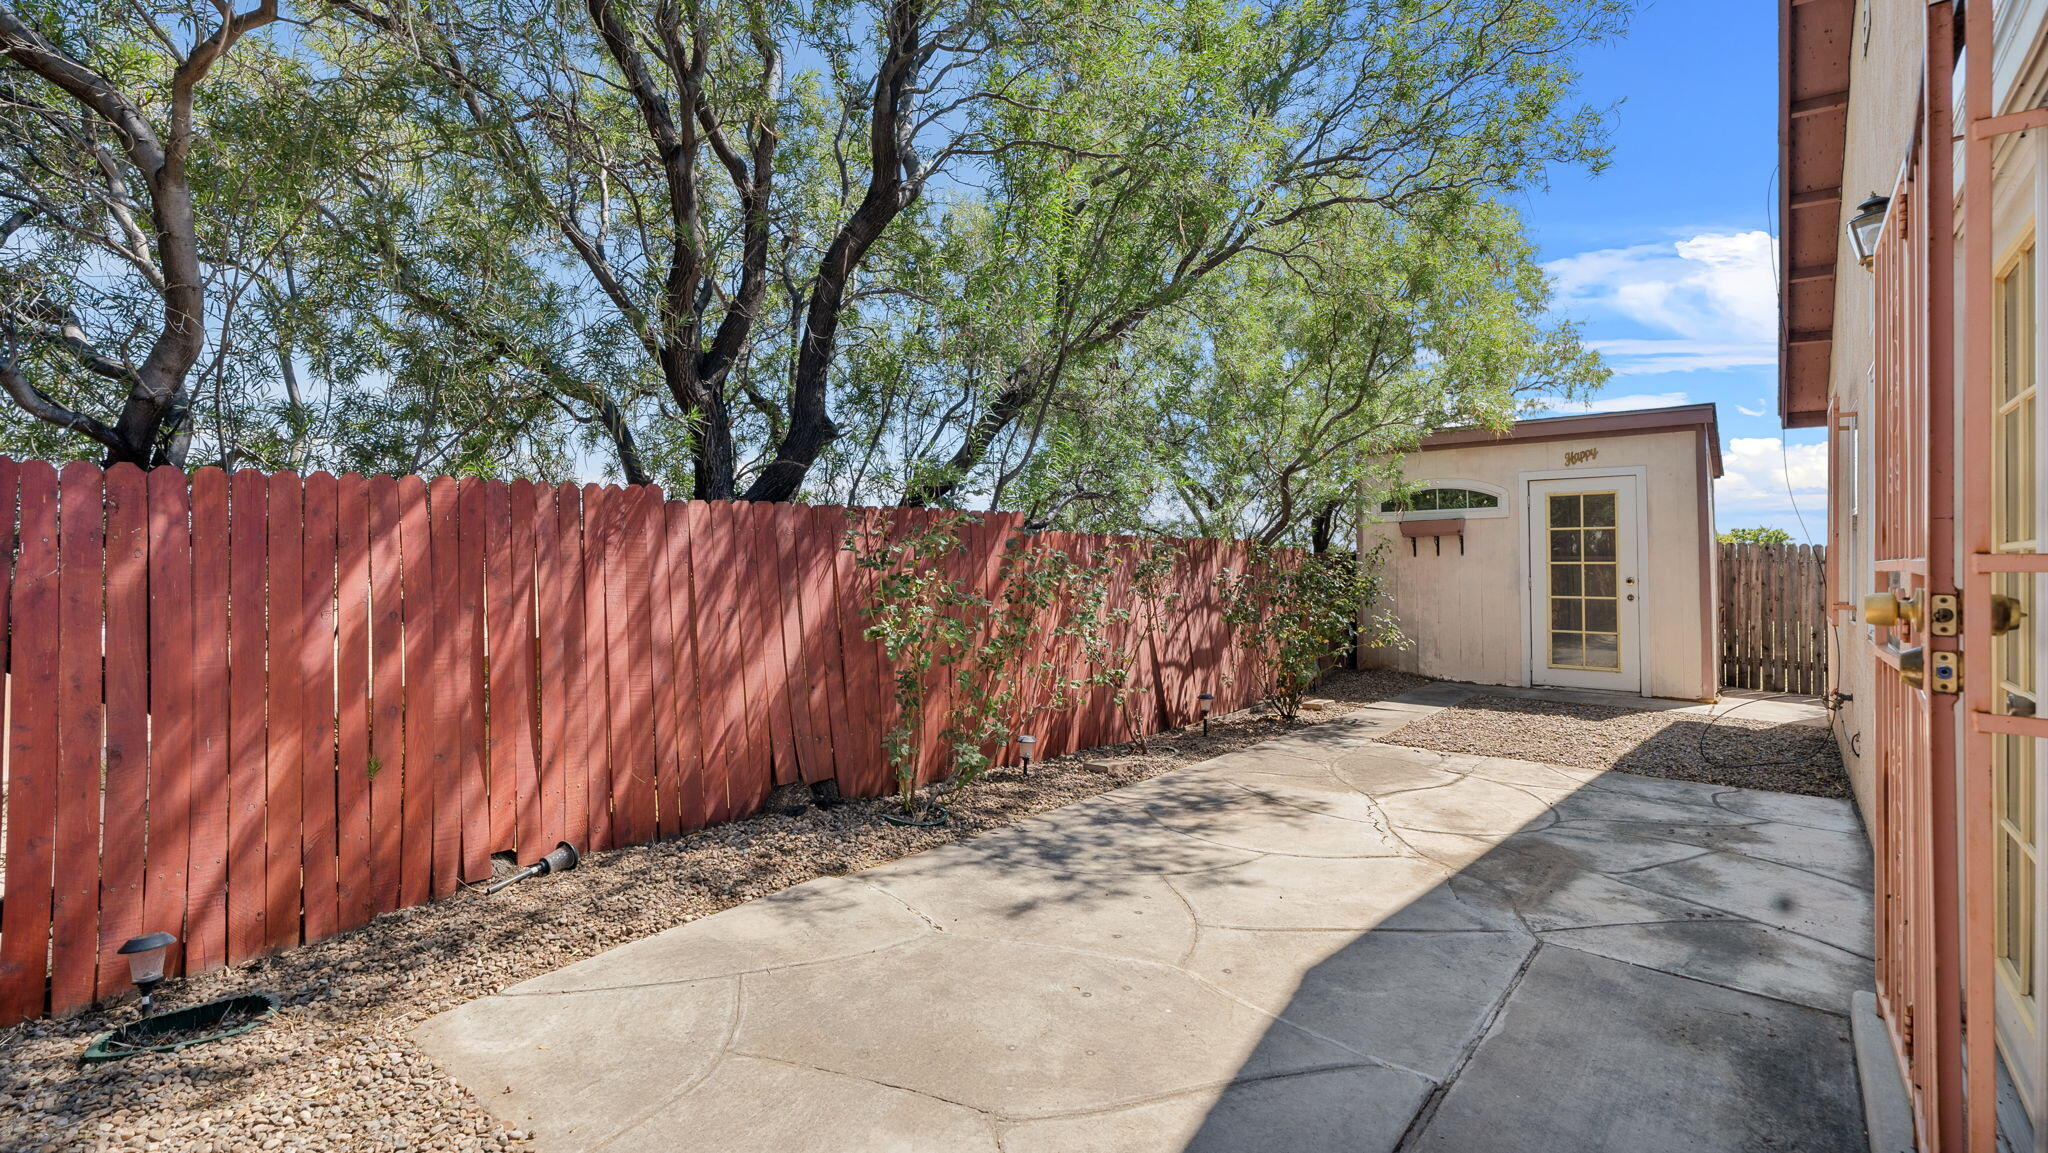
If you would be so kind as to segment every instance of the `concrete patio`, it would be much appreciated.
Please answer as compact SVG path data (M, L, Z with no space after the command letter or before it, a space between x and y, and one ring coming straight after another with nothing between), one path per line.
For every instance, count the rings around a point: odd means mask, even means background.
M1865 1143L1846 1012L1870 979L1869 853L1851 803L1386 746L1368 738L1436 707L1424 693L854 876L818 880L589 959L426 1021L414 1036L487 1106L550 1150L705 1150L719 1153L1321 1151L1863 1150Z

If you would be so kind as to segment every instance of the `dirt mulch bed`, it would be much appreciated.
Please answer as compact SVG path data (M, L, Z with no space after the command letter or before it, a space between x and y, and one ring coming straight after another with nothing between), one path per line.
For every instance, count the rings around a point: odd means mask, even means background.
M604 950L820 876L851 872L1012 823L1025 817L1301 728L1247 712L1214 719L1210 736L1193 729L1153 738L1178 750L1145 754L1117 745L1046 762L1026 778L1005 770L946 799L954 821L939 829L900 829L879 821L882 800L749 819L662 842L591 855L576 872L525 882L487 899L476 888L434 904L384 915L361 929L267 959L169 984L157 1002L166 1009L249 990L272 990L285 1002L275 1019L254 1032L177 1054L147 1055L81 1069L73 1062L94 1034L134 1019L132 1004L57 1022L34 1022L0 1032L0 1150L489 1150L515 1146L529 1135L499 1123L405 1038L418 1021ZM1333 703L1306 711L1301 725L1329 720L1428 682L1402 673L1338 671L1317 692Z
M1617 770L1649 776L1833 798L1847 798L1853 795L1830 728L1751 720L1736 713L1715 718L1696 713L1636 709L1495 695L1481 695L1384 735L1383 741L1440 751L1529 760L1589 769Z

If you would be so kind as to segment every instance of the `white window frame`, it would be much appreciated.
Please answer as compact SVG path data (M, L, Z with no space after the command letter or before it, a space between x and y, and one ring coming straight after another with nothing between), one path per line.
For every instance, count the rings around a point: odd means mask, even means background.
M1385 522L1461 519L1473 520L1506 518L1511 514L1509 490L1501 486L1476 480L1453 478L1405 482L1410 491L1443 488L1465 489L1494 496L1497 502L1495 507L1458 509L1414 510L1392 513L1377 510L1374 514Z

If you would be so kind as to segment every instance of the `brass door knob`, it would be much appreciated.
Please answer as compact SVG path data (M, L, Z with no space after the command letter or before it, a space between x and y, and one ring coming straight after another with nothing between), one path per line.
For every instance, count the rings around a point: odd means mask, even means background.
M1900 618L1900 603L1895 594L1889 590L1884 592L1868 594L1862 598L1861 616L1865 623L1880 627L1890 627L1896 625Z
M1991 599L1990 628L1994 636L2007 634L2018 629L2027 614L2017 598L2002 594L1994 594Z

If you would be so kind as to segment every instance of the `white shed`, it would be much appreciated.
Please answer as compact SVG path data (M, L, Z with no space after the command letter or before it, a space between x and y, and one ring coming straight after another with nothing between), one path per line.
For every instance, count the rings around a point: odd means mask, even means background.
M1704 405L1523 420L1503 434L1479 428L1432 435L1403 460L1409 500L1385 502L1360 530L1364 550L1385 549L1383 601L1367 610L1393 613L1410 647L1365 650L1360 662L1454 681L1519 686L1546 685L1608 689L1664 698L1713 699L1718 695L1716 668L1718 622L1712 481L1722 473L1714 405Z

